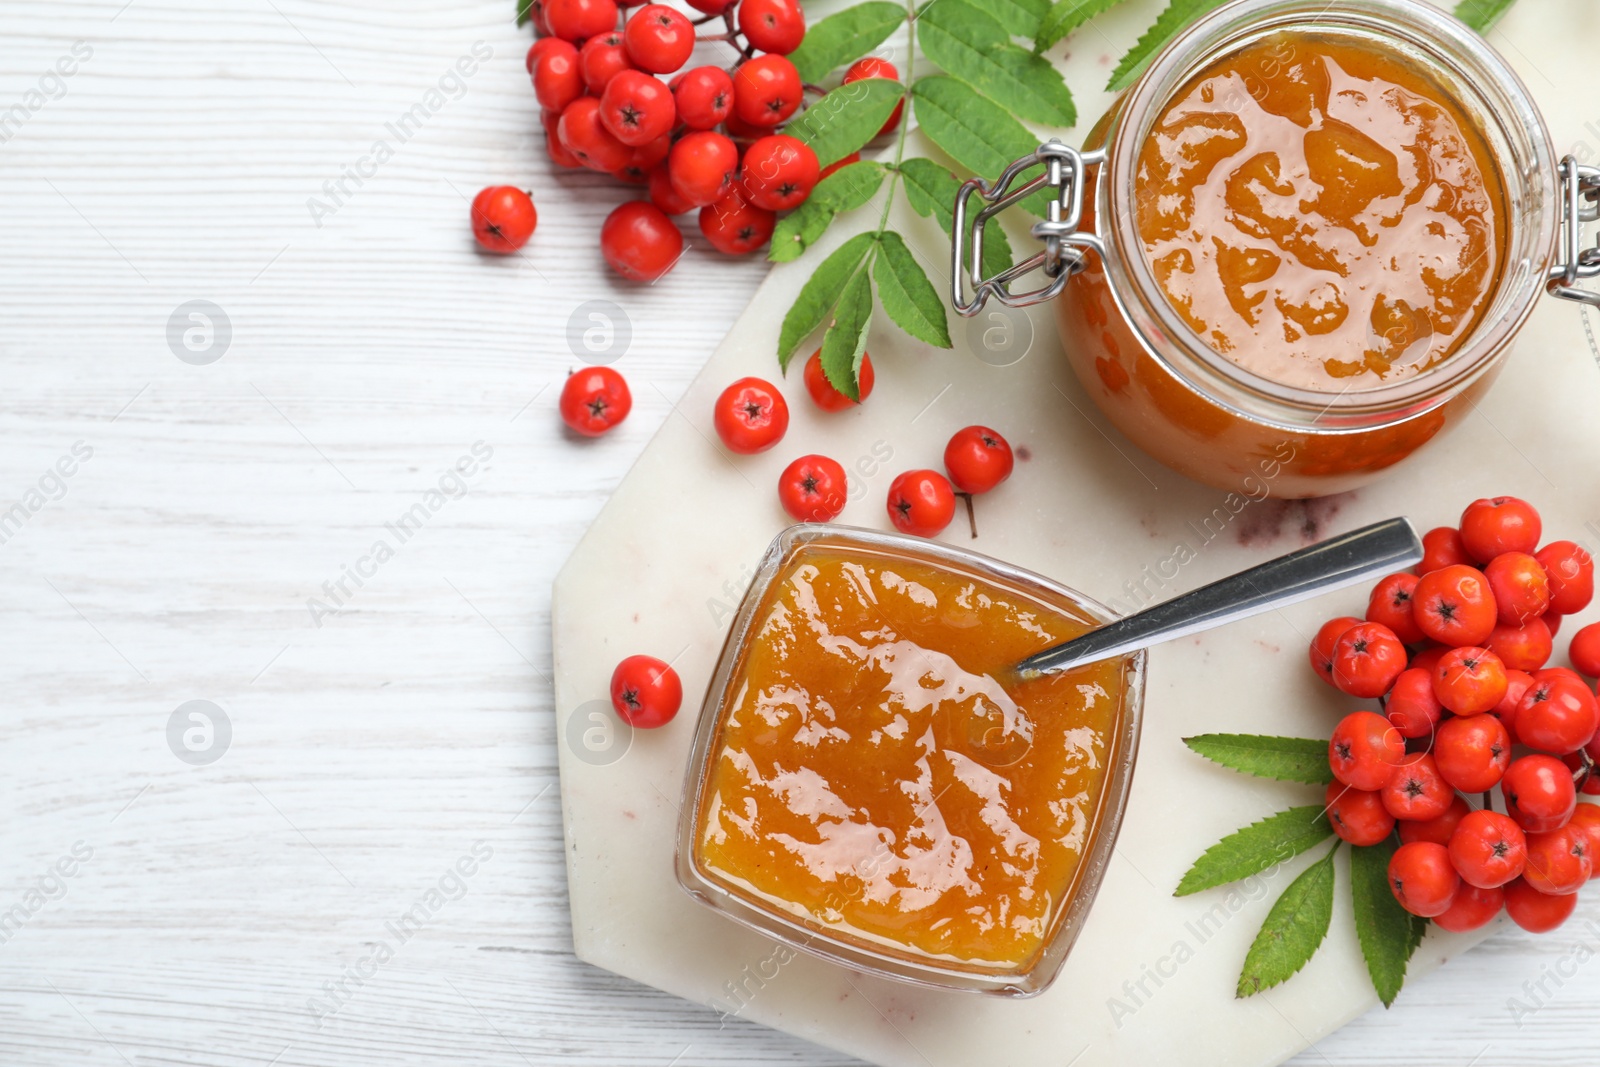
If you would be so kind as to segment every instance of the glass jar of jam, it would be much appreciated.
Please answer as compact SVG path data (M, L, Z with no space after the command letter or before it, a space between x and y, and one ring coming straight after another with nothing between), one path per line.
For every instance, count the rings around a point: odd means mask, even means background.
M1600 246L1584 249L1579 227L1600 215L1600 170L1555 158L1544 123L1519 79L1479 36L1443 12L1415 0L1236 0L1219 8L1169 44L1091 132L1081 152L1051 141L991 183L965 182L955 208L953 295L958 312L974 315L991 296L1010 306L1056 300L1063 347L1084 388L1114 425L1149 454L1188 477L1222 488L1289 497L1321 496L1360 486L1407 457L1461 418L1490 384L1541 292L1600 305L1577 281L1600 275ZM1002 209L1039 194L1050 195L1047 219L1032 228L1044 251L995 278L983 279L974 255L985 223ZM1039 289L1016 293L1012 284L1037 269L1046 276Z
M1058 973L1095 897L1120 824L1136 752L1145 662L1144 652L1024 681L1011 668L1025 657L1111 620L1109 610L1050 580L980 555L928 540L827 525L800 525L785 530L770 547L734 621L702 706L686 777L677 848L677 879L700 902L791 946L869 973L945 988L1024 997L1042 991Z

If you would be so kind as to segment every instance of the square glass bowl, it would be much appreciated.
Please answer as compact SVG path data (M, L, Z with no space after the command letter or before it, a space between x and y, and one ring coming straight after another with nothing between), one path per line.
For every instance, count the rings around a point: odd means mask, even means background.
M1088 913L1110 857L1125 805L1136 753L1145 669L1144 652L1027 683L1002 682L1004 664L1116 618L1109 609L1044 577L976 553L924 539L830 525L804 524L784 530L769 547L733 622L701 710L686 776L676 854L677 879L692 897L730 918L793 947L859 971L933 987L1023 997L1041 993L1057 975Z

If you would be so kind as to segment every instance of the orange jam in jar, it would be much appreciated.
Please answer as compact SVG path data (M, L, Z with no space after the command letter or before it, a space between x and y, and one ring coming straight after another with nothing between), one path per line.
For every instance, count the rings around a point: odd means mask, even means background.
M1083 387L1113 424L1147 453L1188 477L1253 498L1319 496L1353 489L1379 476L1464 418L1493 379L1545 285L1560 226L1557 167L1546 129L1520 80L1480 37L1443 12L1416 0L1233 0L1204 17L1168 45L1087 136L1081 163L1083 210L1070 241L1084 251L1057 302L1063 347Z
M908 966L917 981L949 971L973 987L1013 993L1037 991L1054 971L1040 968L1080 893L1090 898L1106 850L1107 802L1119 810L1128 747L1133 659L1114 660L1021 683L1009 671L1020 659L1099 625L1084 604L1012 581L1002 573L926 551L889 549L897 539L828 531L791 541L763 588L751 592L746 630L703 711L714 721L695 767L679 861L700 881L741 902L746 922L754 911L788 926L795 944L854 964L892 959Z
M1138 158L1137 228L1161 288L1184 321L1217 352L1258 375L1289 385L1336 392L1358 377L1395 380L1424 371L1449 357L1480 320L1504 259L1505 197L1497 168L1475 123L1440 85L1398 55L1335 38L1278 33L1219 59L1189 81L1160 114Z

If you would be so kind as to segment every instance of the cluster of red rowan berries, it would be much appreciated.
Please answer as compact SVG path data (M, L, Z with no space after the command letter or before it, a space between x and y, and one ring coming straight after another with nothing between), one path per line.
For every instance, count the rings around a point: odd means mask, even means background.
M1594 596L1594 564L1587 550L1568 540L1540 545L1542 519L1530 504L1514 497L1473 501L1456 527L1436 528L1423 537L1425 556L1416 573L1390 574L1373 589L1365 619L1343 616L1323 625L1311 643L1310 660L1319 677L1350 696L1378 700L1382 711L1353 711L1335 727L1330 743L1327 812L1337 834L1357 846L1376 845L1398 833L1399 843L1389 866L1389 884L1401 906L1454 932L1478 928L1503 911L1528 931L1546 932L1573 912L1577 891L1600 866L1600 805L1577 803L1578 793L1600 793L1600 776L1591 773L1600 752L1600 703L1583 674L1548 664L1562 617L1584 609ZM1599 623L1578 631L1569 649L1573 665L1590 676L1600 674ZM1504 812L1492 805L1497 786Z
M673 7L629 0L534 0L529 14L539 35L526 60L539 103L548 153L559 166L597 170L646 188L646 195L616 207L601 226L601 251L612 268L629 280L652 281L669 271L683 253L684 239L671 217L698 209L698 227L712 247L727 254L749 253L768 243L779 212L800 206L825 174L812 147L780 130L801 108L806 88L789 56L803 41L807 24L798 0L688 0L701 15L694 19ZM725 41L739 52L731 68L703 64L685 70L697 41ZM886 61L868 57L851 68L844 80L899 76ZM719 20L724 32L697 37L697 27Z

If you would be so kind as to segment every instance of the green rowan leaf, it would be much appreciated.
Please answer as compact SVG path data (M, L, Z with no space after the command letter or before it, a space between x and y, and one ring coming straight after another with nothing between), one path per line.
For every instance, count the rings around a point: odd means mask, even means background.
M1183 739L1185 744L1195 752L1219 764L1259 777L1313 784L1325 784L1333 780L1328 758L1328 742L1319 740L1258 735L1228 734L1208 734Z
M1454 10L1455 16L1480 34L1486 34L1500 20L1516 0L1461 0Z
M1313 863L1292 882L1274 904L1246 955L1236 990L1236 996L1243 998L1280 984L1303 968L1323 941L1331 922L1335 883L1333 857L1337 851L1337 843L1323 858Z
M516 11L516 25L521 26L529 22L532 16L532 0L517 0Z
M939 0L925 8L918 21L919 41L928 57L955 77L1022 119L1060 126L1073 126L1077 120L1072 97L1059 71L1049 61L1011 43L1009 35L999 22L965 0Z
M1275 866L1311 848L1332 834L1333 830L1321 805L1306 805L1285 810L1241 829L1225 837L1205 851L1183 876L1173 895L1183 896L1236 881Z
M873 270L879 301L892 320L911 337L942 348L951 347L943 301L899 233L885 230L880 236L880 246Z
M811 146L823 168L860 149L877 134L904 95L906 87L899 82L877 77L839 86L814 103L787 125L784 132Z
M1018 157L1035 152L1039 140L1007 110L955 78L940 75L919 79L912 91L916 118L922 130L936 145L969 172L992 177L998 175ZM1023 202L1030 210L1042 216L1050 199L1047 190L1040 190ZM1034 172L1026 172L1017 180L1024 181Z
M1124 0L1056 0L1042 20L1035 36L1035 52L1042 52L1060 41L1075 29L1118 4Z
M1388 885L1388 864L1395 850L1393 840L1387 840L1377 845L1352 848L1350 862L1353 909L1357 936L1374 988L1385 1007L1392 1005L1404 982L1408 961L1414 949L1415 924L1412 916L1399 905Z
M903 161L899 167L909 206L921 216L935 218L947 235L953 230L953 204L960 182L948 169L926 158L917 157ZM980 256L984 275L991 276L1009 267L1013 261L1013 253L1004 230L998 224L992 223L984 227L984 245Z
M786 262L797 258L824 233L838 213L860 207L867 203L880 187L887 172L883 166L874 162L860 161L842 168L819 182L810 195L800 206L779 220L772 236L768 259L773 262Z
M1131 84L1153 56L1193 20L1219 6L1227 0L1170 0L1169 5L1122 58L1113 72L1107 88L1111 91L1119 91Z
M1009 35L1033 38L1039 30L1040 24L1049 7L1049 0L971 0L972 4L989 15L1002 25Z
M823 260L802 288L794 303L786 314L781 327L778 351L780 366L784 371L796 348L826 320L848 285L858 273L857 269L875 242L875 234L869 232L853 236Z
M787 56L795 65L803 82L818 83L831 72L860 58L882 43L908 17L905 6L883 0L866 0L807 26L801 45Z
M859 400L858 373L865 347L873 303L867 268L863 266L848 281L836 306L833 319L824 335L821 351L820 362L825 375L833 387L853 401Z

